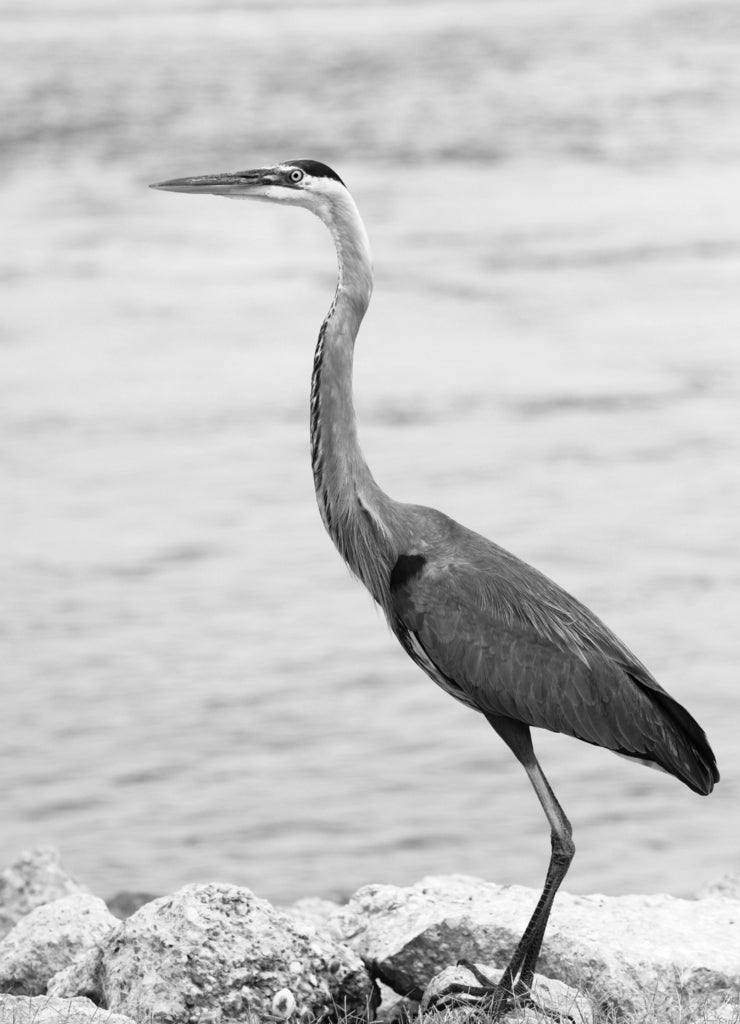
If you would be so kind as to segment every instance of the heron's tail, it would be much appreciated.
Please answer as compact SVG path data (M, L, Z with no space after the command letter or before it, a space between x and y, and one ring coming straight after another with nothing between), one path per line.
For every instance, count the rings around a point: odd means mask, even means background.
M709 795L720 778L715 757L704 731L690 713L650 678L649 682L630 673L642 692L660 712L665 726L664 742L658 743L650 755L650 759L684 783L692 790L702 795Z

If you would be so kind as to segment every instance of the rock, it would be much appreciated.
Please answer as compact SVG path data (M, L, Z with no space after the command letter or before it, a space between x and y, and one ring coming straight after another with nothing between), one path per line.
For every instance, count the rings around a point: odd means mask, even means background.
M329 934L333 936L334 928L334 921L342 906L330 900L317 897L305 897L292 904L279 908L283 912L292 918L299 927L315 930L324 934Z
M61 865L58 851L52 847L38 847L22 853L19 858L0 873L0 939L25 915L35 908L65 896L88 891L68 874Z
M381 982L377 982L380 998L379 1005L376 1012L376 1020L382 1024L409 1024L413 1022L418 1023L420 1019L420 1006L419 1002L399 995Z
M64 999L45 996L30 997L22 996L0 995L0 1024L89 1024L137 1024L132 1018L102 1010L87 998Z
M52 980L48 992L68 997L86 989L98 1002L121 1013L142 1017L152 1024L193 1024L224 1019L235 1022L280 1018L292 1013L296 1019L310 1020L335 1008L363 1014L374 997L374 987L360 958L349 948L295 924L293 920L244 888L227 885L188 885L175 894L146 904L124 922L103 942L99 954L92 954Z
M730 872L718 878L705 883L695 894L695 898L700 899L711 897L722 897L740 900L740 872Z
M77 957L96 947L118 924L101 899L84 893L77 893L37 907L22 918L0 943L0 991L28 995L39 995L46 992L48 983L54 974L70 965Z
M541 973L589 994L596 1002L623 1011L644 1009L646 997L655 1005L694 998L714 1006L726 999L737 1001L740 996L740 915L733 900L718 898L697 901L677 899L669 896L574 896L561 892L557 897L538 966ZM401 994L415 999L438 971L460 959L506 966L540 893L517 886L502 886L463 876L426 878L412 887L365 886L334 916L333 927L363 957L377 977Z
M54 974L47 986L47 995L63 998L84 997L90 999L98 1005L102 999L100 982L101 978L103 951L102 946L97 946L80 955L68 966Z
M545 1012L545 1018L550 1013L554 1019L569 1019L575 1024L593 1024L594 1014L588 1000L576 990L559 981L536 974L533 981L532 997ZM479 982L470 970L462 966L449 966L433 978L426 987L421 1002L421 1011L426 1014L430 1012L430 1007L450 985L479 986ZM536 1021L543 1021L543 1014L535 1009L517 1007L512 1012L501 1017L500 1024L505 1024L509 1021L519 1023L527 1020L528 1013ZM475 1015L476 1007L480 1007L480 1000L457 993L452 1001L452 1007L456 1001L469 1002L469 1006L462 1005L459 1009L459 1014L463 1020ZM479 970L495 984L499 982L504 971L485 964L476 964ZM441 1000L437 1005L447 1021L450 1011Z

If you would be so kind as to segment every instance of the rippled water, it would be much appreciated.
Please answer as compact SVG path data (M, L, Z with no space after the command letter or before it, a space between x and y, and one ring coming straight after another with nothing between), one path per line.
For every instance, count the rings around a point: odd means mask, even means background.
M33 842L57 842L69 866L101 893L125 887L164 891L192 879L230 879L277 901L308 894L345 894L366 881L411 882L427 872L467 871L501 882L540 883L549 851L546 823L522 771L484 721L450 700L409 663L322 533L308 465L307 395L314 339L334 287L333 251L323 226L303 212L148 192L146 181L300 154L332 160L352 188L368 224L377 263L376 293L358 345L356 376L362 441L378 481L396 498L436 505L534 563L593 607L707 728L724 777L714 796L701 800L673 780L561 736L536 735L541 761L574 824L579 851L567 883L572 891L689 891L705 878L738 865L738 819L740 392L740 217L737 204L740 19L734 3L627 4L603 13L584 3L301 7L125 11L71 11L60 1L40 18L29 8L0 7L2 57L12 95L2 123L10 167L3 181L0 334L3 732L0 859Z

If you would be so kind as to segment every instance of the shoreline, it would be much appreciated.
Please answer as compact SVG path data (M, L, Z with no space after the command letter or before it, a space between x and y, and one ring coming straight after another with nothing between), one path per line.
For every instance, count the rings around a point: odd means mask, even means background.
M110 903L129 916L120 919L65 872L56 849L29 850L0 874L0 1001L9 1012L39 1009L33 1000L46 996L53 1011L84 997L96 1013L102 1009L148 1024L270 1020L314 1021L339 1004L355 1019L395 1022L407 1018L437 1020L449 986L457 989L460 968L450 968L461 955L492 975L513 951L539 893L517 886L501 886L463 875L424 878L413 886L365 885L343 905L311 896L279 909L243 887L211 883L186 886L172 894L148 900L149 894L120 894ZM637 1015L648 996L667 1021L677 1006L702 1005L702 1022L740 1019L740 876L740 872L704 885L695 899L684 900L665 895L616 897L557 895L534 989L547 1006L576 1006L579 1023L606 1021L605 1014Z

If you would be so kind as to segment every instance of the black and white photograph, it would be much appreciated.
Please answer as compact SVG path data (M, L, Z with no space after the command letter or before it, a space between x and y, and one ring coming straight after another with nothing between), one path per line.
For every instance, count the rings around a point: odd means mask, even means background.
M740 1024L740 3L724 0L0 0L0 466L0 1024Z

